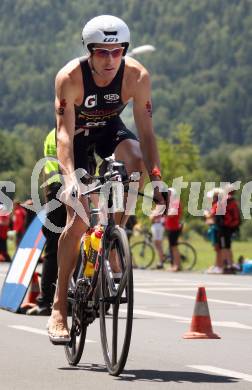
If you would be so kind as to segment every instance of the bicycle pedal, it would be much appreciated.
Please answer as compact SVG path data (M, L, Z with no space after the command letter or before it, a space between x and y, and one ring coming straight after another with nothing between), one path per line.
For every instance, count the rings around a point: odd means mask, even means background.
M74 291L71 289L72 290L68 290L68 297L70 298L74 298Z

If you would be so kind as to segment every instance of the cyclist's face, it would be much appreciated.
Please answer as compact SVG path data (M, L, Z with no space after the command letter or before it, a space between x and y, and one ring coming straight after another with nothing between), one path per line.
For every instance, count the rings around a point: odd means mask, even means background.
M98 74L106 79L114 78L120 66L122 58L123 52L123 47L119 44L96 44L92 52L92 60L94 69L96 70Z

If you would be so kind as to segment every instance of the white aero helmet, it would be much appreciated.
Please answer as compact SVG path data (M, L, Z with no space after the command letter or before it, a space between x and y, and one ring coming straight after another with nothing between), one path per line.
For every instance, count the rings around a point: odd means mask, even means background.
M82 33L82 40L84 47L85 51L91 52L92 45L97 44L105 44L120 43L124 46L124 50L123 55L126 55L130 40L130 32L128 27L126 23L121 19L117 17L110 15L101 15L91 19L84 27Z

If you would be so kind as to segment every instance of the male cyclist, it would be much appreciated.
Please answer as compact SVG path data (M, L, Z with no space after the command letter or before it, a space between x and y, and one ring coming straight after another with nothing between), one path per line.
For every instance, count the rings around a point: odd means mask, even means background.
M136 60L125 56L130 42L130 33L127 25L119 18L109 15L103 15L91 19L84 27L82 34L82 39L87 56L75 59L66 64L59 72L56 77L56 93L55 104L57 124L57 154L65 180L65 190L61 196L69 205L74 187L79 195L79 184L74 174L75 169L80 168L88 169L88 156L93 149L101 158L109 157L114 152L116 160L124 161L128 174L136 171L143 172L145 165L151 181L161 181L160 164L152 122L152 112L150 78L146 69ZM87 226L78 215L73 220L74 212L71 207L67 205L67 229L60 235L58 253L58 281L52 313L48 323L48 331L50 340L55 344L63 344L69 342L70 338L67 326L67 296L68 282L76 264L80 239ZM119 115L130 100L133 100L133 112L139 139L126 128ZM159 204L164 204L164 198L156 186L154 193ZM87 205L85 199L80 199L87 212Z

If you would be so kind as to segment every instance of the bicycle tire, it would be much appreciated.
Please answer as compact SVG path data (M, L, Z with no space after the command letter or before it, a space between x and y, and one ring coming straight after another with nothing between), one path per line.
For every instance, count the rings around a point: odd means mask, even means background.
M65 350L65 352L68 362L71 366L74 366L78 364L82 356L84 348L86 336L87 328L87 326L83 324L83 323L80 319L77 327L76 323L75 312L73 307L75 303L74 299L70 298L68 298L68 307L71 311L72 315L71 316L72 322L70 328L70 334L71 338L70 342L66 345L64 346Z
M181 257L180 265L181 269L187 271L188 271L192 270L196 263L197 259L197 254L195 248L190 244L186 242L178 242L178 249L180 253L180 259Z
M71 314L70 334L71 338L70 342L64 346L65 352L69 365L74 366L78 364L82 356L84 348L86 336L87 326L83 324L81 318L77 320L76 317L76 312L81 312L79 307L76 311L75 304L76 306L76 301L73 295L76 288L76 283L78 279L83 273L83 269L82 248L79 254L77 265L70 283L70 286L68 291L67 306L68 310ZM81 242L81 247L83 244Z
M122 372L127 360L131 339L133 316L133 279L132 266L128 241L125 231L116 225L110 233L110 242L103 255L102 267L101 284L100 313L100 332L103 355L109 374L117 376ZM122 272L121 280L115 286L115 291L111 291L111 270L109 264L111 250L116 250L117 256ZM106 304L110 301L112 312L112 317L108 314Z
M145 269L146 269L152 265L154 261L155 257L155 251L153 247L150 243L146 243L145 241L140 241L131 245L130 250L131 250L132 258L133 263L136 268Z

